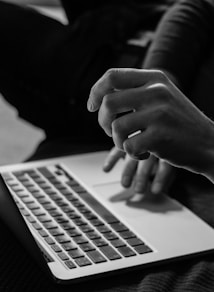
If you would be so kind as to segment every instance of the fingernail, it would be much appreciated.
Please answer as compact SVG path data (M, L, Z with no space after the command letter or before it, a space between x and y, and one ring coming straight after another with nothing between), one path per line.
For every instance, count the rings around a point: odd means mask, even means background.
M103 169L104 171L108 171L110 166L110 165L107 161L105 164L104 162Z
M131 182L131 180L129 176L126 176L122 177L122 185L125 187L129 187Z
M153 183L151 190L153 194L159 194L161 191L161 184L159 183L155 183L154 185Z

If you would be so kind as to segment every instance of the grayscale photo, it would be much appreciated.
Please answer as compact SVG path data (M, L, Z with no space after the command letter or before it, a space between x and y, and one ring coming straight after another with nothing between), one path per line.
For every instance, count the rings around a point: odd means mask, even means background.
M76 292L210 292L214 291L214 171L214 88L214 0L110 0L106 1L38 0L0 0L0 214L0 292L27 291Z

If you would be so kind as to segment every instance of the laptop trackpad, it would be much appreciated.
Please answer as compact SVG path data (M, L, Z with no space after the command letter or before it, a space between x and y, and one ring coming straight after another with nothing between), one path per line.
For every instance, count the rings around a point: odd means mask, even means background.
M93 186L94 190L98 195L101 200L107 201L108 204L113 205L117 210L117 206L124 205L132 209L138 209L146 210L152 212L158 212L165 213L169 211L179 211L183 208L177 201L170 199L167 195L163 194L157 196L152 194L148 191L143 194L135 193L133 188L126 189L122 187L120 182L111 182L113 183L98 184Z

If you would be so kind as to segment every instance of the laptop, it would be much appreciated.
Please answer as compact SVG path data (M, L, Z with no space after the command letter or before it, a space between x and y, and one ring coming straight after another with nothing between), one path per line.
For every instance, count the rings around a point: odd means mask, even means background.
M0 166L0 211L1 217L47 274L57 283L64 284L91 279L143 268L213 252L214 248L214 230L188 209L177 201L164 194L155 200L148 196L144 197L134 193L132 188L123 189L120 183L121 174L124 163L122 159L110 173L102 172L102 165L107 154L106 150L57 158L4 166Z

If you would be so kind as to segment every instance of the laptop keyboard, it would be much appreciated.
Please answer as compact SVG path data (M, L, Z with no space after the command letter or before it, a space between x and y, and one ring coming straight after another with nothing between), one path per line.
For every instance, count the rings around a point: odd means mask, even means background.
M69 269L107 262L108 261L119 260L151 252L153 250L97 200L76 180L72 177L59 165L55 165L48 167L42 167L20 171L3 173L2 175L5 181L11 190L14 198L22 214L27 221L52 250L59 260ZM47 261L51 261L49 256Z

